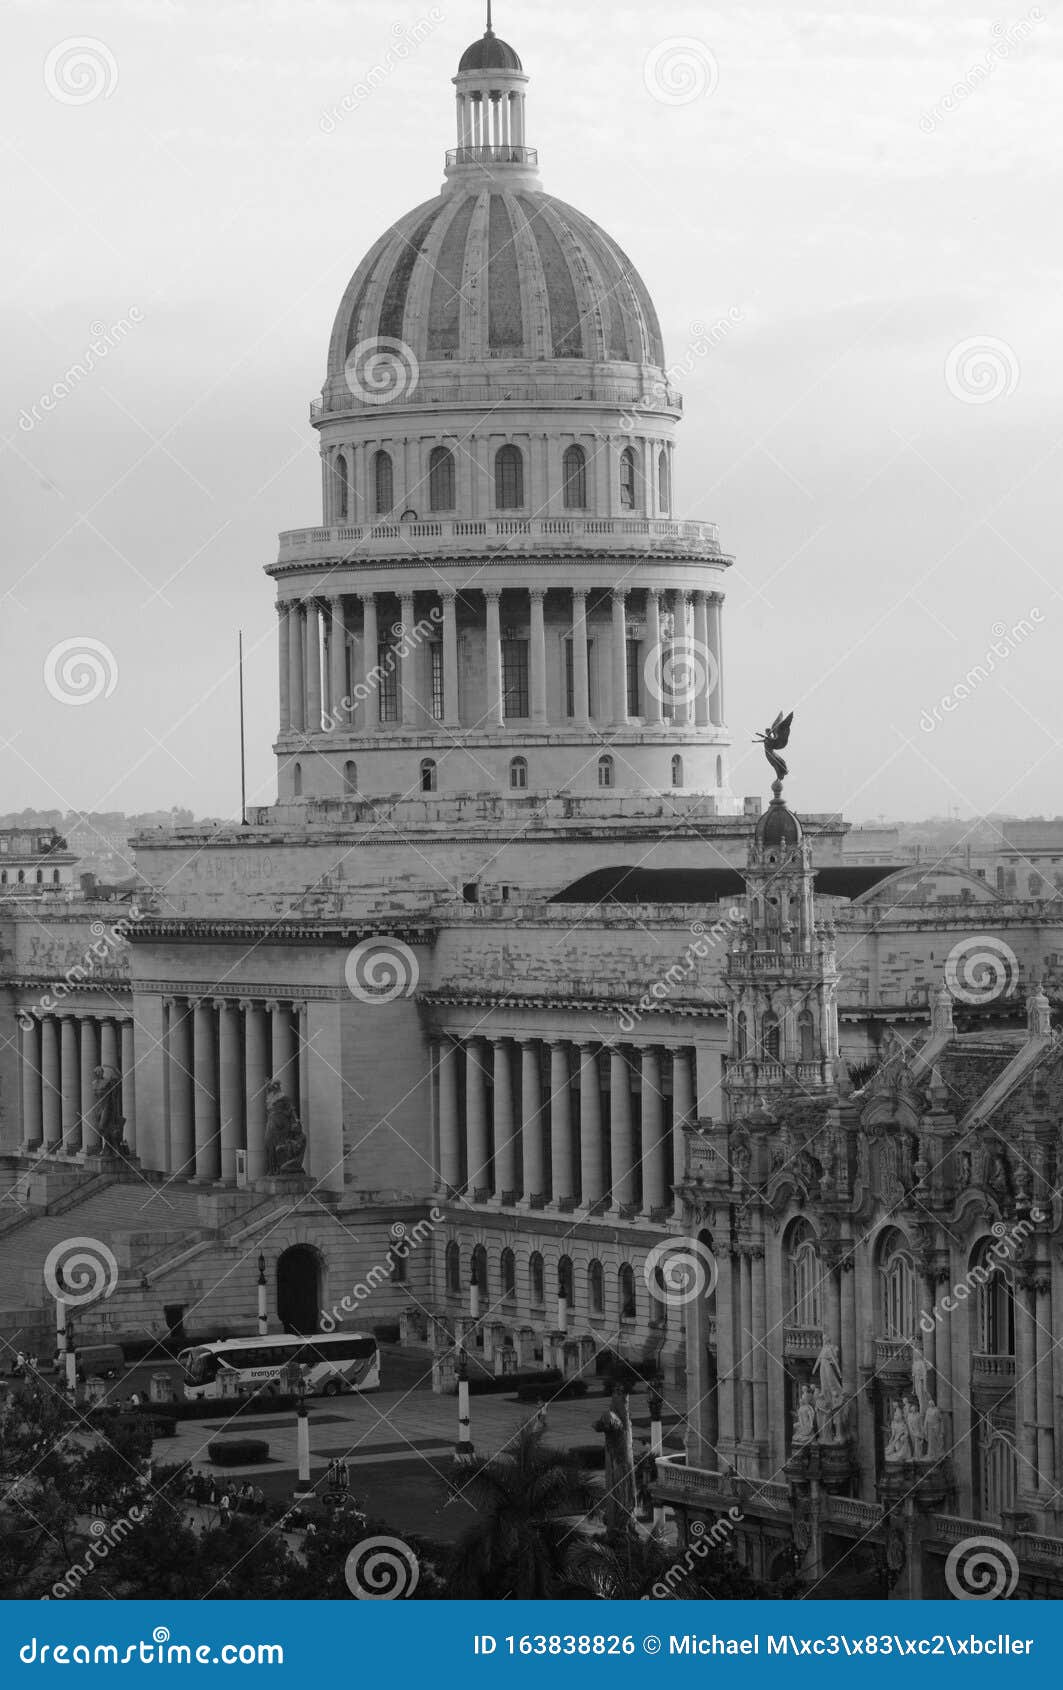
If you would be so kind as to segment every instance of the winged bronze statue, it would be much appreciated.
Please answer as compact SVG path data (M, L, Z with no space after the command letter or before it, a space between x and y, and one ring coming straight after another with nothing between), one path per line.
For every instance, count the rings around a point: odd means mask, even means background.
M787 776L789 772L787 763L778 753L788 745L794 712L784 716L781 710L770 727L755 736L755 741L762 744L767 758L781 783Z

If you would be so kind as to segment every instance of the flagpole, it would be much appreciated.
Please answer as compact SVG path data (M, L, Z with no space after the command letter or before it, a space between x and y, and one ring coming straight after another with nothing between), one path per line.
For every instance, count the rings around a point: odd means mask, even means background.
M247 825L246 808L246 767L243 648L242 630L238 630L239 708L240 756L241 820L241 825Z

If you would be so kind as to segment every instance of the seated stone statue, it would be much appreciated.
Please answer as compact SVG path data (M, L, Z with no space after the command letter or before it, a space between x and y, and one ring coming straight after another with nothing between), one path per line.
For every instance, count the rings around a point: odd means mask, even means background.
M306 1146L306 1138L291 1101L285 1096L279 1083L274 1080L268 1084L266 1092L267 1111L265 1139L266 1172L269 1176L302 1173Z

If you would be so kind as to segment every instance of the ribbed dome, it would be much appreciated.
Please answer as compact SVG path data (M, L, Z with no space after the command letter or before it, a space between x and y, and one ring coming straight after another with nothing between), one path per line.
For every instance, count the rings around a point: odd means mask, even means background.
M664 369L664 351L658 318L647 289L626 255L596 223L570 206L527 185L501 186L497 180L468 186L457 184L401 219L374 245L349 284L336 320L330 349L329 374L340 377L350 351L364 342L382 339L406 342L421 363L449 361L475 363L498 359L621 361Z
M758 819L755 836L757 844L763 848L794 849L801 844L803 833L799 820L787 807L781 798L774 798L765 813Z
M523 67L520 59L515 50L488 30L483 38L473 43L464 53L459 64L458 73L498 70L521 71Z

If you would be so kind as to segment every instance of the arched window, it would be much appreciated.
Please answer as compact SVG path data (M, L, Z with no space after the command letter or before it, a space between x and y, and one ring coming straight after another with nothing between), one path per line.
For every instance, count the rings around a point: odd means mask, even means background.
M43 885L44 875L42 870L38 869L35 876L37 885Z
M420 765L420 789L422 793L434 793L437 789L437 765L433 759L423 759Z
M297 761L293 767L293 791L296 798L301 797L303 793L303 773L301 764Z
M540 1252L533 1252L529 1261L530 1289L530 1299L532 1307L541 1308L545 1302L545 1281L544 1260Z
M511 1303L516 1301L517 1292L516 1287L516 1259L512 1248L507 1248L502 1251L501 1262L502 1298L504 1302Z
M445 1254L445 1271L446 1289L449 1295L459 1295L461 1290L460 1249L456 1241L447 1243Z
M589 1263L587 1275L589 1309L592 1316L600 1316L604 1314L604 1272L601 1262L595 1259Z
M498 509L520 509L524 503L523 459L520 451L515 445L507 444L498 449L495 460L495 504Z
M436 447L431 451L429 463L429 488L430 508L433 512L454 510L456 504L455 487L455 459L452 451L445 447Z
M798 1016L798 1030L800 1045L800 1060L805 1063L810 1063L816 1061L814 1020L811 1011L806 1008Z
M23 870L19 870L17 876L17 884L22 885L25 883L25 874Z
M972 1347L976 1353L1011 1356L1015 1354L1015 1319L1013 1278L1004 1263L991 1252L991 1240L983 1239L973 1252L971 1260L972 1275L978 1287L974 1305L975 1330L972 1335Z
M614 784L614 762L612 756L604 755L598 759L598 784L600 788L611 788Z
M347 522L349 515L349 486L347 461L343 453L339 453L336 458L334 468L334 478L336 486L338 521Z
M344 765L344 788L347 793L356 793L358 789L358 777L357 764L352 760L347 760Z
M636 1290L634 1270L630 1264L625 1263L620 1266L618 1273L619 1310L621 1320L635 1320L637 1316Z
M512 789L526 789L528 785L528 766L527 761L522 755L512 759L509 768L509 782Z
M57 869L52 871L52 881L53 885L59 885L61 882L61 878L60 871Z
M893 1228L887 1235L881 1248L879 1274L882 1329L885 1336L900 1339L912 1339L915 1328L915 1278L912 1257L902 1234Z
M1032 898L1040 898L1043 894L1044 881L1040 873L1034 870L1028 877L1028 895Z
M762 1028L762 1047L764 1059L768 1061L778 1062L780 1058L780 1028L778 1018L774 1012L769 1010L763 1017Z
M671 760L671 780L673 788L679 788L683 786L683 760L680 754L674 754Z
M488 1274L488 1259L486 1249L483 1245L478 1245L473 1248L471 1263L471 1282L479 1287L480 1292L486 1297L489 1291Z
M723 762L722 756L717 756L716 763L716 785L718 788L722 787L724 779Z
M5 870L0 871L0 885L8 885L8 872Z
M394 473L392 460L389 453L380 449L375 455L373 460L374 476L374 508L377 515L386 515L392 512L394 505Z
M564 508L569 509L584 509L587 505L586 455L582 447L573 445L566 449L563 458L563 478Z
M988 1419L981 1424L981 1519L1002 1520L1003 1516L1014 1509L1016 1492L1017 1452L1013 1437L1007 1432L995 1427Z
M998 892L1003 893L1006 888L1006 883L1005 870L1003 866L998 866L995 872L996 888Z
M558 1263L558 1295L559 1299L563 1298L570 1308L574 1305L574 1282L573 1265L570 1257L562 1256Z
M736 1022L736 1040L738 1060L744 1060L748 1053L748 1018L745 1011L739 1011Z
M667 450L663 448L659 454L658 467L658 485L659 507L662 514L669 514L671 504L670 471Z
M636 489L637 469L635 450L629 446L622 451L620 461L620 503L622 509L631 510L636 509Z
M823 1276L816 1235L810 1223L799 1219L791 1230L788 1247L789 1287L789 1307L784 1314L784 1324L817 1329L822 1329L823 1315L821 1287Z

